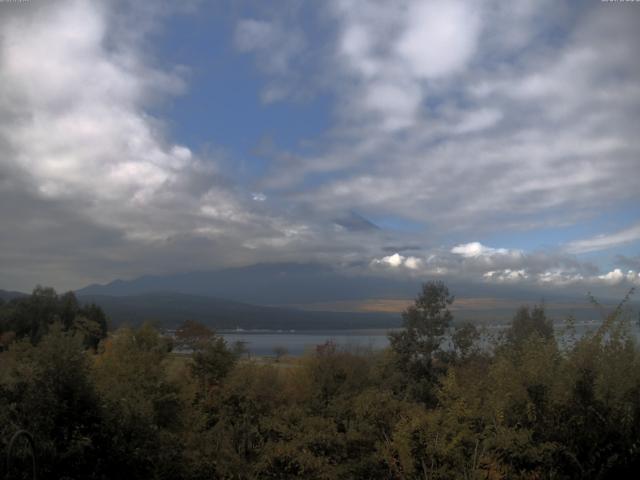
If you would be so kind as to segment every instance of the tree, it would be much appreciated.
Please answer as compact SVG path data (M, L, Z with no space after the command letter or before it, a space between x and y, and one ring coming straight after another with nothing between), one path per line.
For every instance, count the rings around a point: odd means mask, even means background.
M215 336L215 332L205 325L196 321L190 320L185 320L176 331L175 338L178 347L185 348L196 351L207 346Z
M521 306L516 313L507 332L507 340L513 345L519 345L534 335L544 340L551 340L554 338L553 325L552 321L546 317L544 305L536 305L531 309L527 306Z
M180 347L189 349L192 353L191 369L193 374L200 382L202 392L205 397L210 386L218 384L229 372L235 364L239 356L239 350L230 349L224 338L218 335L207 326L192 320L187 320L176 330L176 341Z
M467 359L477 348L476 344L480 338L480 333L475 325L469 322L468 322L456 328L451 337L451 340L456 353L461 360Z
M282 346L275 346L273 350L273 352L275 356L275 360L277 363L281 361L281 359L287 355L289 353L286 347Z
M105 478L149 479L180 478L182 448L179 439L184 407L179 394L179 385L168 377L167 365L170 360L167 341L147 322L136 330L125 327L119 329L105 342L102 353L95 358L93 371L95 382L103 408L104 427L99 433L108 455L104 455Z
M394 353L397 367L404 373L407 386L414 390L413 394L419 399L428 403L433 400L433 387L436 382L438 368L434 367L434 356L439 351L443 338L453 319L449 307L455 299L450 293L447 286L442 281L430 281L422 285L422 290L416 299L413 305L409 306L402 314L404 329L398 332L390 332L389 337L391 348Z
M63 331L74 332L79 332L83 338L84 345L95 349L100 341L107 336L107 318L104 312L98 305L92 304L81 306L73 292L58 295L54 289L37 286L30 296L12 299L0 308L0 337L4 334L11 334L7 338L18 340L25 338L29 338L32 344L37 344L48 331L54 323L59 322Z
M247 345L248 342L243 340L238 340L233 343L232 347L232 351L235 353L238 358L240 358L246 354L250 359L250 353L251 353Z
M235 352L228 348L226 341L222 337L215 335L210 342L194 352L192 358L192 372L197 378L201 380L203 388L207 389L212 385L218 384L231 370L237 361L237 356Z
M107 337L108 327L108 322L107 317L101 307L100 307L93 302L78 309L74 318L73 329L81 333L84 338L84 345L95 350L101 340Z
M101 450L94 439L102 429L99 399L90 376L91 363L83 348L81 336L62 329L62 324L56 323L50 327L49 331L37 345L33 345L26 339L13 343L8 351L0 353L0 454L4 454L2 441L20 429L28 430L34 437L36 442L40 478L94 478L96 462Z

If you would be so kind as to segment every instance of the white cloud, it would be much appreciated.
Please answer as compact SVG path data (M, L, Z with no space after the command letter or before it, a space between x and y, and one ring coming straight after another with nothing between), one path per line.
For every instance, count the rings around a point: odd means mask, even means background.
M422 260L416 257L412 256L409 257L405 259L404 265L408 268L412 270L416 270L419 269L422 263Z
M584 253L609 249L635 242L640 241L640 223L623 230L613 233L600 235L590 238L571 242L566 246L566 250L571 253L579 254Z
M502 114L499 110L493 109L480 109L480 110L469 112L455 127L456 133L462 134L480 131L495 126L502 118Z
M536 251L532 252L488 247L478 241L446 247L419 248L419 253L411 256L399 252L410 251L417 247L406 248L397 247L395 252L389 247L384 250L395 253L384 256L371 255L361 266L366 268L353 267L361 273L368 273L388 278L422 281L441 279L456 288L461 284L468 288L477 288L486 291L494 288L508 294L518 291L544 298L549 294L556 295L560 290L563 294L583 297L588 290L599 296L618 297L632 286L640 287L640 273L634 267L630 269L614 268L609 271L600 271L596 265L564 252ZM625 258L620 256L619 261L624 264Z
M405 257L397 253L389 256L386 256L380 259L374 259L371 264L380 265L387 265L393 267L397 267L403 264L405 260Z
M412 2L407 11L407 25L399 39L396 48L399 55L406 63L409 70L417 77L426 79L446 76L461 71L468 63L475 50L480 26L480 20L478 14L470 4L452 0L447 2Z
M563 270L557 270L547 271L538 274L536 279L539 284L554 286L566 286L583 282L587 279L582 274L562 271Z
M47 282L58 286L75 287L82 281L109 280L119 276L257 260L267 251L281 250L272 258L286 258L293 253L283 248L298 243L294 254L310 249L309 230L294 220L285 220L261 208L262 193L252 203L248 194L236 191L232 181L220 179L224 173L215 158L205 158L170 139L162 122L149 113L158 101L181 92L186 88L178 70L158 70L141 38L154 26L145 8L139 21L109 8L122 8L132 15L139 14L136 4L109 4L78 0L45 4L26 3L10 15L0 17L0 204L13 206L13 213L0 209L4 225L12 228L0 237L0 262L3 266L2 282L20 288L29 288L37 282ZM117 25L123 18L139 27L133 30ZM254 243L245 246L238 239L249 239ZM24 251L32 251L32 260L25 259Z
M345 30L340 41L340 50L348 59L353 61L355 67L359 70L361 74L367 77L373 77L379 70L379 63L371 56L372 52L372 40L370 32L362 24L355 24Z
M454 246L450 252L468 258L473 258L497 255L507 255L514 252L507 249L501 248L493 248L482 245L480 242L472 242L465 244L461 244Z
M367 109L380 115L383 129L392 131L408 127L413 124L418 113L422 97L421 93L417 85L409 81L408 82L396 81L394 82L384 81L372 83L365 88L362 103Z
M0 125L0 135L15 154L4 158L4 162L12 163L32 178L41 196L51 199L85 196L102 202L86 207L103 210L103 215L94 214L108 222L118 221L104 215L104 209L119 208L123 202L131 202L130 213L138 207L154 203L164 188L178 181L181 177L212 170L197 160L186 146L166 144L153 118L143 115L149 89L161 94L175 93L182 85L179 77L147 69L134 52L120 45L112 52L105 47L107 33L104 11L87 1L68 2L66 9L58 5L34 11L32 18L12 17L4 26L0 92L4 100L0 107L10 121ZM131 229L135 223L126 222Z
M507 269L496 271L490 271L483 274L484 280L502 283L527 283L528 280L533 280L534 284L552 287L563 287L574 286L578 288L587 288L593 285L622 286L627 285L627 286L640 285L640 273L630 270L624 272L618 268L615 269L605 274L599 275L586 275L572 271L566 271L559 269L550 270L531 275L524 269L517 270Z
M505 269L504 270L494 271L490 271L483 274L483 277L485 280L499 283L515 283L529 278L529 276L524 269L517 270Z
M342 26L337 51L341 66L357 79L356 88L351 90L352 100L344 113L348 116L360 113L367 117L368 122L388 132L392 132L410 128L418 122L423 109L423 103L429 96L428 80L446 78L463 71L471 59L476 47L480 28L480 17L477 10L470 3L459 1L433 3L417 1L386 3L356 2L334 2L335 16Z
M410 270L416 270L420 268L422 264L422 260L416 257L412 256L406 257L395 252L394 254L380 258L381 259L374 258L369 265L374 266L381 266L395 268L401 267L405 267Z
M617 285L622 283L627 282L631 284L640 285L640 274L632 270L628 270L626 273L621 270L617 268L607 273L599 276L597 278L607 284L612 285Z
M633 130L640 100L640 69L629 46L638 42L638 10L605 9L595 4L581 13L554 2L507 4L495 1L469 3L441 2L372 2L344 1L330 3L339 28L332 55L317 57L320 68L314 71L336 98L334 129L313 146L320 152L307 156L286 152L297 159L273 170L273 180L297 201L326 212L339 208L372 209L386 215L397 215L432 226L434 231L483 231L526 229L572 224L602 210L637 201L636 181L640 140ZM444 57L458 59L450 65L439 66L438 59L420 64L422 52L429 59L430 43L412 49L409 39L440 35L414 12L422 10L449 18L452 26L461 18L473 18L472 29L456 28L466 47L440 47ZM306 182L307 177L317 177L330 172L317 182ZM617 39L603 43L602 38ZM404 50L397 46L406 41Z
M595 285L608 287L640 285L640 274L634 270L623 271L617 267L608 273L600 274L595 266L577 261L574 257L566 254L551 254L542 252L528 253L518 250L498 249L485 246L478 242L457 245L448 250L439 249L427 253L422 257L406 257L398 253L380 258L374 258L369 265L375 270L383 267L382 272L389 270L404 273L413 277L417 274L425 278L436 276L445 276L453 282L460 280L498 284L520 285L529 288L538 288L571 287L576 291L583 292Z

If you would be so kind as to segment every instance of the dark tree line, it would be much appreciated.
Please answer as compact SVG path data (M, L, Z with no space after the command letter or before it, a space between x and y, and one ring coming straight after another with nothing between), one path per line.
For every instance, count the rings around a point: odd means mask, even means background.
M454 326L449 308L454 298L443 283L425 283L414 304L403 313L404 329L390 335L390 348L384 351L352 351L327 342L301 358L275 362L241 360L238 352L205 326L186 321L171 340L147 324L136 329L123 327L96 342L88 335L82 318L100 323L104 316L89 313L69 296L38 288L32 297L0 306L5 351L0 352L0 450L5 448L9 433L23 427L33 433L38 447L42 478L61 479L364 479L635 479L640 467L640 354L623 304L606 317L596 331L583 335L573 334L571 321L558 339L542 306L519 308L506 332L492 336L470 324ZM189 349L190 355L175 353Z
M53 325L57 324L65 331L77 333L82 336L84 345L95 349L100 341L107 336L107 318L102 309L93 303L86 305L80 305L74 293L70 291L59 296L54 289L37 286L30 296L20 297L5 301L0 300L0 349L5 348L14 340L28 339L32 344L36 344L49 332Z

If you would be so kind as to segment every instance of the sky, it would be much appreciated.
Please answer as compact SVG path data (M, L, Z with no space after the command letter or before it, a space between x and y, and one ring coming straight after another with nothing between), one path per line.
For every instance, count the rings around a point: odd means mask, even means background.
M536 0L363 1L349 0L260 2L32 0L0 3L0 288L26 291L41 283L63 290L109 280L274 262L318 263L351 274L467 282L481 286L516 286L543 293L560 289L618 294L640 284L640 2Z

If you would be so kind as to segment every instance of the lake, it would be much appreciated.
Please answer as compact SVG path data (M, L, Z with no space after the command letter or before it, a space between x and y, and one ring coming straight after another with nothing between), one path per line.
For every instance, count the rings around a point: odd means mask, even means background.
M243 342L248 351L253 355L262 356L274 355L274 347L284 347L290 355L298 356L328 341L332 341L341 347L382 349L388 346L387 329L374 329L366 330L358 329L352 330L289 331L219 331L218 333L223 336L230 346L238 342Z
M387 347L389 343L387 336L389 329L356 329L354 330L329 330L307 331L219 331L218 333L224 337L230 346L238 342L243 342L246 348L252 355L263 356L269 356L274 355L274 348L279 347L285 348L289 355L299 356L330 340L340 347L355 349L361 348L368 349L382 349ZM576 323L576 332L579 337L586 332L595 330L600 324L599 322ZM485 327L489 335L498 333L506 328L503 324ZM562 336L564 325L558 324L556 328L557 335ZM632 329L637 338L640 339L640 331L635 324Z

